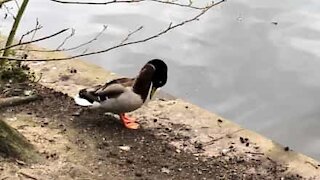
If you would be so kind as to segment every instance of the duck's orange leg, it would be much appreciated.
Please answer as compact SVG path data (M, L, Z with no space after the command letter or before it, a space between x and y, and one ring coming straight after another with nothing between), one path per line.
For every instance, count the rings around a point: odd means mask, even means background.
M139 124L134 121L137 121L133 118L127 116L123 113L119 114L120 118L124 124L125 127L129 129L137 129L139 128Z

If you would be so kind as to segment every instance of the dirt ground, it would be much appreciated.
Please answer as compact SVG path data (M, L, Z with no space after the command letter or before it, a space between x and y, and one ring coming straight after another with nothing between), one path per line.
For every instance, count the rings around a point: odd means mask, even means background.
M60 93L39 85L34 85L29 89L33 89L44 98L27 104L1 109L2 118L26 137L44 159L36 163L28 163L18 160L0 157L0 180L23 179L116 179L150 179L154 180L165 179L236 179L303 179L299 175L285 173L286 167L277 163L271 159L257 153L251 156L243 155L222 154L217 156L207 157L199 155L203 145L191 142L189 136L183 135L189 131L188 127L172 122L169 127L161 126L162 111L155 115L150 116L146 110L134 115L140 118L142 128L135 130L129 130L124 128L117 116L85 111L79 113L81 107L75 105L73 99L64 94ZM182 142L184 146L194 146L191 148L179 149L172 145L173 140ZM143 126L145 121L153 121L156 126L152 128ZM159 103L168 101L165 99L158 99ZM235 148L231 145L227 151L231 151Z

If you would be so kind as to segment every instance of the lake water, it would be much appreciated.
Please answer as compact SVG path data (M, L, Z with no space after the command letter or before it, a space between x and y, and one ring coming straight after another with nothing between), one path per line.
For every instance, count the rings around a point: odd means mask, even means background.
M165 59L169 66L169 80L164 90L174 95L185 99L258 132L286 146L320 160L320 57L320 0L241 0L233 1L229 0L222 5L211 10L202 17L200 21L191 23L149 42L122 48L103 54L85 57L90 61L122 75L134 76L145 62L153 58ZM89 40L102 30L103 24L109 27L98 40L90 45L88 51L103 49L119 42L129 31L144 25L144 30L134 35L133 39L142 38L167 27L170 22L178 22L195 14L194 10L149 3L144 3L129 5L92 6L64 5L42 0L31 0L18 33L22 34L34 27L36 17L44 27L37 35L41 36L53 33L63 28L70 27L76 29L76 35L65 45L68 47ZM50 48L56 48L63 38L57 38L38 44ZM1 21L0 28L2 32L8 29L9 20ZM4 12L1 10L2 17Z

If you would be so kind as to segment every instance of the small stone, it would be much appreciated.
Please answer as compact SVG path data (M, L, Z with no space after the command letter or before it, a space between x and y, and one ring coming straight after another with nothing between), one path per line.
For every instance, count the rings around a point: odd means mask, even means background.
M133 164L133 160L131 159L126 159L126 162L129 164Z
M239 138L241 143L245 143L245 141L243 137L241 137Z
M70 68L70 73L77 73L77 70L73 68L71 70Z
M223 149L221 152L221 153L224 157L230 150L231 149Z
M130 151L131 147L130 149L130 146L119 146L118 148L124 151Z
M23 161L16 159L17 164L20 165L24 165L27 164Z
M249 142L247 142L246 144L247 148L249 146Z
M135 172L135 176L138 177L142 177L142 173L138 172Z
M30 90L26 90L23 92L25 96L29 96L33 94L33 91Z
M284 151L289 151L290 149L287 145L284 149Z
M172 128L166 127L165 130L169 132L172 132Z
M170 172L170 170L168 168L164 167L162 169L161 167L161 172L164 173L169 174Z
M224 122L220 119L216 120L220 123Z
M194 147L197 149L203 149L203 144L199 142L196 141L194 144Z

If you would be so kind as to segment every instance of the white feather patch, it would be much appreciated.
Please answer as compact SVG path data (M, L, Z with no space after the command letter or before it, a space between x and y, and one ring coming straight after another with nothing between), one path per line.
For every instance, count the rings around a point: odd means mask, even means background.
M76 104L80 105L81 106L91 106L94 104L92 103L91 103L85 99L79 97L78 93L74 98Z

